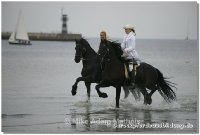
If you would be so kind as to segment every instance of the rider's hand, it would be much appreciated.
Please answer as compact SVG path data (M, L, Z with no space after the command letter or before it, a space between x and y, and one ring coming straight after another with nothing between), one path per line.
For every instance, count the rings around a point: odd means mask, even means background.
M121 54L121 57L126 57L128 55L124 52L122 56Z
M128 53L128 49L124 49L124 51L127 55Z

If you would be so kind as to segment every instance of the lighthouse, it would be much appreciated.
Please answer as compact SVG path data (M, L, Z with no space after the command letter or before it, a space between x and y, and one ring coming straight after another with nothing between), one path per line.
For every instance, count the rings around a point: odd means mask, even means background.
M62 29L61 33L63 34L67 34L68 33L67 28L67 24L68 18L67 14L63 14L63 8L61 9L61 13L62 19L61 17L62 23Z

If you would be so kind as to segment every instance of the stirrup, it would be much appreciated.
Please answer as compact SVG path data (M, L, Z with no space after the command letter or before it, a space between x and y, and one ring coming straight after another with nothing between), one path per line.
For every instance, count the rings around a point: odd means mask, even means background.
M140 67L136 64L134 65L133 66L134 75L136 76L137 67Z
M130 85L132 88L132 89L136 88L136 84L132 82L131 81Z

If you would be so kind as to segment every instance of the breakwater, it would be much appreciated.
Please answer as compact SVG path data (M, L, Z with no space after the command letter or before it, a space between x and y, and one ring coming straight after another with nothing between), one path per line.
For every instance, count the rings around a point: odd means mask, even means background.
M44 40L49 41L73 41L77 39L79 39L83 36L80 34L69 34L53 33L28 33L29 39L32 40L42 40L46 41ZM2 32L2 39L9 39L10 35L11 35L11 32Z

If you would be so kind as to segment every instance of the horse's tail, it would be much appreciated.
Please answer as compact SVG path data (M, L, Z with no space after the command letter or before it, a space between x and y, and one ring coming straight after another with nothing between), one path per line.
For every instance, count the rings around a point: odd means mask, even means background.
M171 87L176 88L174 85L175 85L175 84L171 82L166 80L166 78L164 78L162 73L157 69L156 68L158 75L158 80L159 90L158 90L161 95L165 100L166 102L170 103L175 100L176 100L176 94Z

